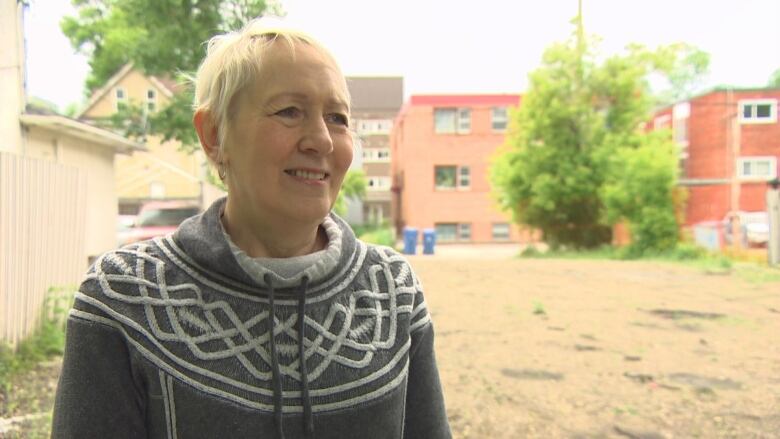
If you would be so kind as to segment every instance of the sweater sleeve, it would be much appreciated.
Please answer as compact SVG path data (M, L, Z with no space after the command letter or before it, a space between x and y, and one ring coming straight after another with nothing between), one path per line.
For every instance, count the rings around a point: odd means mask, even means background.
M448 439L452 437L446 414L445 406L434 351L434 333L433 324L429 323L412 333L408 384L407 389L404 432L404 439Z
M410 321L410 332L411 342L409 358L409 373L408 377L404 429L404 439L451 439L451 433L446 413L443 395L434 350L434 333L433 324L424 298L422 284L408 265L408 276L404 283L414 291L414 299Z
M53 417L52 438L146 438L144 397L133 376L129 352L123 336L119 330L106 324L81 319L71 315L68 322L63 367L57 390Z

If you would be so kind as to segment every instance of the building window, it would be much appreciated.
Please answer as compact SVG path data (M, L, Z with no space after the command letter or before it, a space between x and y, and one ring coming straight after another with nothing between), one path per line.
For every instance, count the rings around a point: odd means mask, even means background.
M390 150L387 148L367 148L362 150L362 155L364 162L390 162Z
M165 198L165 185L160 182L152 182L150 185L150 197L156 199Z
M470 168L467 166L463 166L459 168L458 185L459 188L470 188Z
M390 177L380 177L367 177L367 190L372 191L385 191L390 189L391 185L391 181Z
M492 236L493 240L510 240L510 225L507 223L492 223Z
M686 102L677 104L673 108L673 114L672 118L673 122L672 126L674 139L678 144L686 146L688 145L688 124L690 113L690 104Z
M437 241L442 242L452 242L457 239L457 235L458 223L436 223L435 226L436 237Z
M457 166L435 166L435 189L452 189L459 188L466 189L470 187L470 168L466 166L459 167Z
M775 123L777 120L777 100L773 99L755 99L751 100L739 100L739 119L742 124L766 123Z
M119 87L114 89L114 94L115 100L114 98L115 110L118 111L126 107L127 103L127 96L126 92L123 88Z
M359 120L354 123L356 127L358 134L364 135L381 134L390 134L394 122L390 119L366 119L364 120Z
M507 114L507 107L493 107L491 116L492 126L492 130L495 131L502 132L506 130L507 126L508 119Z
M461 241L470 241L471 239L471 224L467 223L461 223L463 224L459 224L458 231L458 239Z
M435 132L439 134L450 134L455 133L462 134L466 134L470 132L471 125L470 108L436 108L434 111Z
M436 223L434 227L436 234L436 240L440 242L471 241L471 224L467 223Z
M146 97L147 99L147 111L152 112L156 111L157 96L156 92L157 91L153 89L149 89L148 88Z
M777 177L777 157L767 156L765 157L749 157L739 158L737 162L739 178L745 180L758 180L760 181L771 180Z
M456 175L457 166L435 166L435 189L454 189L456 186Z

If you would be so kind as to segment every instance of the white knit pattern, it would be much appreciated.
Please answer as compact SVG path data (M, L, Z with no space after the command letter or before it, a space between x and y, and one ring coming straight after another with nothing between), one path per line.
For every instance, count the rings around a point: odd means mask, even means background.
M172 261L154 255L160 251L156 246L141 245L106 254L97 261L88 279L99 286L99 295L78 293L77 299L99 309L109 317L110 324L126 333L142 334L141 340L130 340L142 354L180 379L202 389L251 406L270 409L269 405L243 399L224 388L216 389L205 384L201 378L207 378L266 396L273 395L268 386L247 384L219 371L220 360L236 361L253 377L261 381L271 381L270 333L265 329L273 326L276 340L297 340L298 313L290 305L278 314L286 317L270 316L268 307L255 301L240 305L260 311L248 317L246 312L238 312L228 300L205 300L202 288L208 287L197 281L195 269L185 266L193 281L171 284L166 274ZM315 406L315 411L341 407L381 396L401 383L407 369L388 381L386 374L394 370L408 350L408 342L399 344L397 337L425 326L431 320L420 294L421 286L403 257L389 249L375 249L380 261L365 265L359 270L367 276L369 287L350 292L343 300L331 300L326 317L318 320L303 315L307 335L303 337L309 382L314 382L333 365L368 370L361 378L329 388L311 388L311 397L325 396L359 387L378 380L388 383L351 399ZM281 374L296 380L301 380L297 345L281 342L278 346ZM389 364L379 365L372 362L377 354L398 347ZM140 311L144 318L133 318L118 310L118 304ZM79 311L73 316L107 323L105 318ZM399 318L408 314L409 330L399 331ZM183 345L192 356L174 353ZM284 397L297 397L298 391L284 391ZM162 356L144 347L147 342L156 348ZM365 245L358 242L361 251L366 252ZM296 406L284 411L297 411Z

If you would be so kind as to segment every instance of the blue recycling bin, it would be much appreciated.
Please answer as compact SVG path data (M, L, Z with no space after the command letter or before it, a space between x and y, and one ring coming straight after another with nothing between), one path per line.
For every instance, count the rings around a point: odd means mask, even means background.
M423 232L423 254L427 254L430 255L434 254L435 245L436 239L436 233L434 229L425 229Z
M418 237L418 231L416 228L406 227L403 230L403 240L404 242L403 253L408 255L412 255L416 254L417 241Z

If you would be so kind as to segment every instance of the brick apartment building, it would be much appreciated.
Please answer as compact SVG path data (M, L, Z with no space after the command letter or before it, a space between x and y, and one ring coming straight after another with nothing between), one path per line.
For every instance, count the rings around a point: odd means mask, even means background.
M508 108L519 106L520 95L414 95L397 116L391 138L394 224L399 231L405 226L419 228L436 228L438 242L516 242L520 240L520 231L511 222L509 214L499 211L490 193L488 171L492 153L503 143L508 122Z
M352 100L352 124L357 134L357 153L362 155L362 168L367 178L367 190L357 222L380 223L391 220L391 166L390 135L393 125L393 121L398 114L403 102L403 77L348 77L347 81Z
M780 160L780 124L778 120L778 102L780 98L780 89L716 89L685 101L663 109L656 113L652 123L652 129L672 128L674 139L681 145L680 166L680 184L688 188L689 192L686 215L686 227L705 221L722 221L731 211L757 212L766 210L767 181L777 177Z

